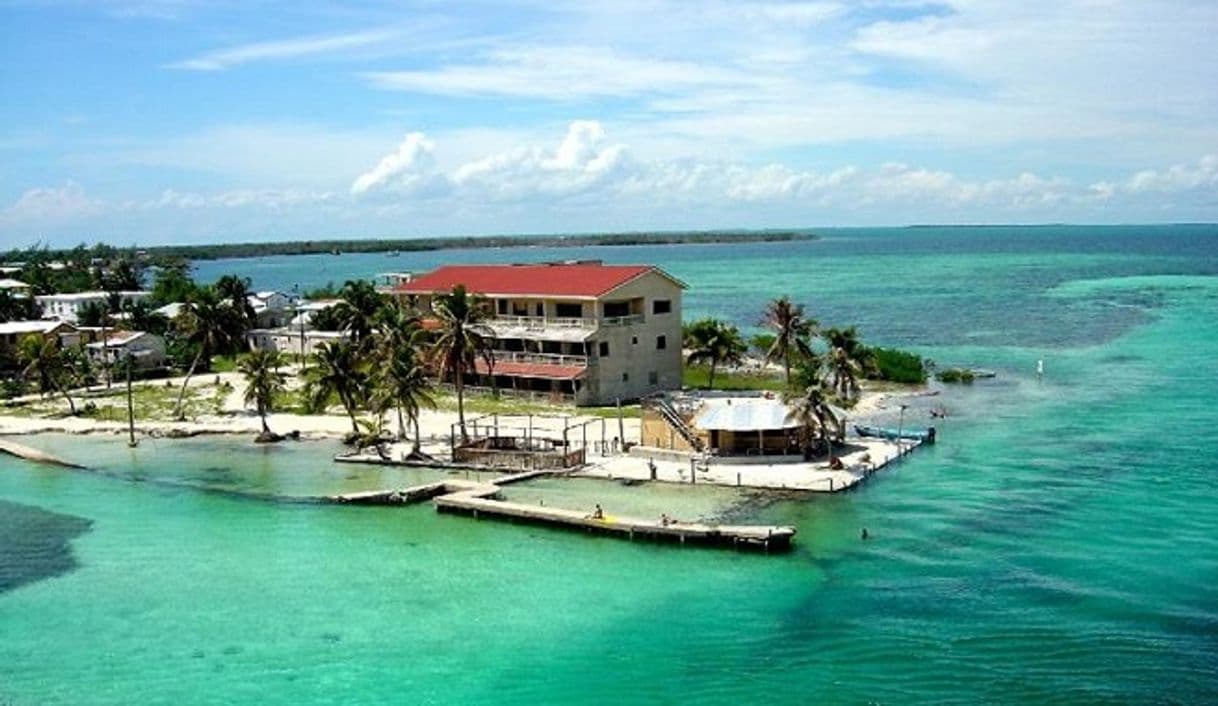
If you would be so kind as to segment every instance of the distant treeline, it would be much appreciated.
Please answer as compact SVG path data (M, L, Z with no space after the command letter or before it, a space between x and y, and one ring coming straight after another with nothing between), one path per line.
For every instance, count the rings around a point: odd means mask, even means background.
M178 259L201 260L311 254L431 251L435 250L513 247L567 247L756 242L775 242L816 239L814 234L796 231L751 231L644 232L578 235L498 236L434 237L430 238L400 239L303 240L297 241L159 246L121 249L129 253L137 250L153 261ZM114 255L118 249L107 246L79 247L73 250L38 249L38 254L44 258L55 259L84 251L95 255ZM1 256L6 262L30 257L31 250L13 250Z

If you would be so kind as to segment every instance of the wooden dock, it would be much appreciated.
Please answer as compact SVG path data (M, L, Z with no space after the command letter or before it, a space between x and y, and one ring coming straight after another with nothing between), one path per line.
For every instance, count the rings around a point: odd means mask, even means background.
M466 514L476 518L484 517L581 530L591 533L611 535L632 540L645 540L769 551L784 551L790 548L796 528L785 526L712 525L697 523L673 522L665 524L658 521L608 515L599 518L574 510L501 501L475 490L437 496L432 501L440 512Z
M571 529L623 538L697 545L727 547L779 552L789 549L796 530L789 526L715 525L699 523L672 522L608 515L598 518L584 512L554 507L528 505L499 500L500 486L552 473L539 469L506 476L487 483L461 480L445 480L404 489L361 492L330 497L331 502L368 505L404 505L431 500L438 512L467 515Z

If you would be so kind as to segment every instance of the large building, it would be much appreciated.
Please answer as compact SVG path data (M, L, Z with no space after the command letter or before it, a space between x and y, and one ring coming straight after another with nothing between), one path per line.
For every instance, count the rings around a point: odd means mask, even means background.
M458 284L488 300L491 317L486 323L493 338L494 358L493 367L480 360L470 383L510 392L525 393L587 405L611 404L618 400L634 400L658 391L680 388L682 375L681 334L681 300L684 284L656 267L643 265L606 265L596 261L515 265L449 265L400 283L392 291L427 314L436 295L448 293Z
M55 294L35 296L35 301L41 306L43 318L56 319L73 323L78 323L81 314L87 306L107 304L111 299L111 294L104 291L83 292ZM151 296L151 292L143 291L123 291L115 294L122 305L145 300Z

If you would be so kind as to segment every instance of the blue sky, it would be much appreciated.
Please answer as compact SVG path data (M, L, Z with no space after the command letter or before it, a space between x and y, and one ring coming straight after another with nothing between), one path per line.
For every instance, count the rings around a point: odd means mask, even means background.
M272 239L700 228L963 223L1215 221L1218 210L1218 3L1159 0L759 2L588 0L581 2L292 2L161 0L0 0L0 238L5 246L102 240L145 244Z

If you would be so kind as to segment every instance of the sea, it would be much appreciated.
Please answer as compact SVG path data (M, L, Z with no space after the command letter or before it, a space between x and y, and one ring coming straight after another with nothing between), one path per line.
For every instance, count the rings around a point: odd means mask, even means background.
M88 466L76 472L0 457L0 704L709 704L1074 704L1218 704L1218 225L830 229L808 241L627 247L535 248L281 257L196 263L196 278L244 275L259 289L300 290L389 271L422 271L443 263L586 259L658 265L687 284L685 317L718 316L755 331L766 300L787 293L825 325L856 325L866 342L915 351L940 365L990 368L996 377L961 386L933 385L939 438L849 493L807 496L754 493L733 489L553 479L513 489L515 499L679 516L792 524L799 529L792 552L776 555L675 547L445 515L430 507L358 508L315 503L318 494L429 481L440 471L353 467L332 463L335 441L257 447L244 438L149 440L129 450L121 437L43 435L22 440ZM911 409L906 425L932 423Z

